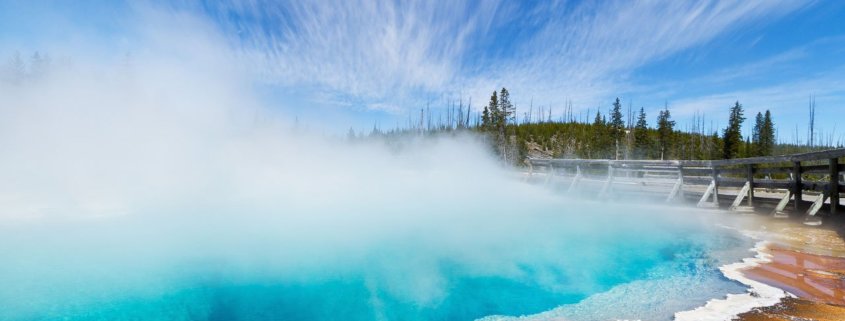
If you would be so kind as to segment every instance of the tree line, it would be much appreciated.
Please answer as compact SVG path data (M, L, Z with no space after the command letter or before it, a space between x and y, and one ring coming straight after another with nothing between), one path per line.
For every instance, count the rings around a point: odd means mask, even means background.
M725 159L774 155L778 153L789 153L807 150L788 144L779 144L776 140L776 129L771 111L767 110L757 113L748 136L742 134L746 119L743 105L738 101L730 106L727 127L720 129L705 129L703 117L695 118L687 128L680 128L673 118L668 103L658 111L655 118L650 118L643 107L635 111L629 107L628 118L623 112L623 107L619 97L612 101L606 113L598 109L589 122L571 116L571 111L567 110L559 120L552 119L550 108L547 117L545 110L540 109L540 120L533 121L533 107L526 112L522 121L518 121L516 109L506 87L492 92L487 104L472 118L472 106L461 103L449 106L446 118L432 116L428 108L421 110L419 123L409 119L410 127L383 132L374 127L370 136L395 137L410 133L423 133L435 135L453 132L469 131L477 133L487 142L493 153L506 163L521 165L527 157L580 158L597 159L687 159L692 160Z
M39 78L45 74L51 66L52 59L46 54L42 54L36 51L27 59L23 58L20 52L15 52L0 68L0 82L12 85L20 85L26 81Z
M743 138L742 129L745 119L743 106L737 101L730 109L728 124L721 132L706 133L700 129L686 132L678 130L667 105L658 111L654 127L650 126L645 109L641 107L637 113L635 121L631 116L626 124L619 97L613 101L607 115L597 110L591 124L580 123L572 120L559 122L549 120L538 122L515 123L515 111L506 88L502 88L499 93L493 92L488 105L483 108L480 125L476 129L490 138L489 142L505 162L518 163L531 153L549 157L574 157L600 159L724 159L773 155L776 146L775 129L770 110L757 113L751 136Z
M679 130L668 106L658 111L654 127L650 125L648 116L642 106L638 111L635 118L626 124L623 118L620 101L618 98L612 103L609 115L605 116L598 110L591 124L546 122L515 125L520 133L519 139L526 140L538 150L543 151L550 157L570 157L610 159L725 159L774 155L777 146L775 127L770 109L757 114L751 136L745 138L742 134L742 127L745 121L743 106L737 101L730 109L728 124L721 132L705 132L702 125L689 131Z

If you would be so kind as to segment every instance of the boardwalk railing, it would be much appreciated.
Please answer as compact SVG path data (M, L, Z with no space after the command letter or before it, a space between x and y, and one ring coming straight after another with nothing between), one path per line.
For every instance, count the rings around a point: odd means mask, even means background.
M838 215L844 211L840 203L840 193L845 193L845 185L840 181L845 165L839 159L845 157L845 148L799 154L723 160L616 160L576 159L529 159L529 178L544 175L546 183L568 180L567 191L573 191L586 179L602 182L597 195L605 197L616 185L634 183L640 186L665 186L666 200L670 201L693 190L702 192L697 205L701 207L719 207L720 188L740 188L729 208L733 210L754 210L754 201L761 198L755 196L755 190L765 189L767 196L776 195L779 200L772 213L776 216L787 216L786 210L790 202L793 214L806 209L807 217L814 221L817 214L827 202L830 215ZM808 207L804 200L805 194L816 196Z

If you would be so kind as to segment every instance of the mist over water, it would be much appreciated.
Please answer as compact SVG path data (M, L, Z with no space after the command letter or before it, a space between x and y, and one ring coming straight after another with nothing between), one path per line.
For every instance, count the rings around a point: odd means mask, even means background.
M242 210L186 209L114 218L56 222L4 228L1 301L6 302L2 319L157 319L246 320L279 319L323 320L342 318L358 320L387 319L472 319L489 315L516 315L540 313L564 304L572 304L630 282L640 282L624 292L604 294L610 297L572 320L589 320L602 311L611 316L649 316L653 319L668 319L674 311L699 305L709 298L742 288L723 280L715 269L724 262L712 256L711 250L741 248L747 245L740 237L706 227L708 223L637 213L616 206L580 211L593 204L548 201L537 205L496 211L494 206L472 206L433 213L418 201L419 210L377 211L369 221L360 211L333 207L331 213L303 209L283 217L285 206L263 213L247 205ZM519 200L537 200L523 195ZM489 201L477 198L467 202Z
M635 299L625 309L606 308L610 315L668 319L676 308L692 308L715 296L743 289L719 276L715 269L722 261L712 252L747 247L747 240L717 228L705 217L654 206L611 204L567 198L517 180L490 156L487 149L471 134L434 138L409 138L398 147L377 141L354 143L304 130L250 90L250 78L222 66L228 62L225 52L211 35L180 44L177 37L149 30L149 47L129 62L81 62L55 68L20 85L0 84L0 285L0 320L267 320L463 320L495 315L529 315L568 305L563 317L586 320L600 311L584 312L600 293L612 301L631 298L616 293L632 282L648 282L667 295L695 283L706 290L660 301Z

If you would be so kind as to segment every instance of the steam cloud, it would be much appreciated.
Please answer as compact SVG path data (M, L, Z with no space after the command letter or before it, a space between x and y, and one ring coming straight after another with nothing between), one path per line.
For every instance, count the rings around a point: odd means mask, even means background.
M0 83L0 297L0 319L55 317L71 311L85 311L98 303L135 298L172 298L181 291L219 284L300 284L360 281L375 318L389 318L388 301L410 302L418 311L442 305L461 278L501 278L534 285L554 294L575 295L603 290L603 285L638 277L632 266L662 260L659 243L669 241L670 235L645 237L689 223L665 217L648 225L637 223L660 216L609 205L600 206L568 200L518 181L498 165L472 136L408 140L398 148L375 142L351 144L342 139L322 136L291 126L292 121L256 96L219 37L201 23L185 17L178 25L166 23L174 18L152 15L137 31L139 50L130 57L90 61L85 57L103 57L102 53L89 53L66 64L55 61L49 71L29 77L21 84ZM191 305L196 311L179 311L213 318L214 307ZM639 240L627 245L617 239Z

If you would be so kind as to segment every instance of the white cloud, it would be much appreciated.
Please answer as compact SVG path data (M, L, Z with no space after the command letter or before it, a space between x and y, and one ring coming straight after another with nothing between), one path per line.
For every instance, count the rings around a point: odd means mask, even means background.
M632 87L631 73L639 67L652 63L678 52L708 43L719 35L739 27L774 19L800 7L802 2L779 3L761 2L652 2L616 2L599 6L590 3L584 4L548 22L532 40L516 50L522 53L499 70L490 70L475 77L481 86L489 86L493 83L505 83L514 88L513 92L534 96L552 102L571 98L583 106L607 105L607 96L619 95ZM551 5L547 10L553 12L566 10Z
M233 2L205 10L221 19L225 30L238 32L235 41L242 45L240 53L256 72L271 82L286 86L301 86L328 92L343 99L349 97L353 100L362 99L374 105L389 101L393 103L405 96L420 92L438 92L452 84L460 65L459 57L465 53L471 37L485 29L496 8L495 3L485 2L475 6L458 2L450 3L416 2L405 3L361 1L343 1L339 2L299 2L283 3ZM225 19L232 14L239 16L239 20Z
M245 61L268 81L284 86L302 87L321 92L318 97L334 96L339 101L354 101L366 105L401 112L403 107L415 109L428 98L450 92L463 91L476 98L486 98L495 87L508 86L526 103L532 97L541 102L561 105L569 98L584 107L604 104L607 96L616 95L634 86L630 77L636 69L684 50L705 44L732 30L770 21L803 7L805 2L728 1L695 3L691 2L621 1L601 4L552 2L525 9L514 3L490 1L438 3L428 2L378 2L364 1L267 3L260 1L234 1L203 8L203 14L212 14L233 37ZM516 39L499 39L501 30L514 31ZM512 46L502 50L491 50L492 43Z
M771 85L755 87L687 98L681 100L673 101L671 105L673 116L682 119L688 118L696 114L706 114L709 119L723 120L723 125L727 117L729 108L738 100L743 106L749 119L758 112L762 112L768 109L772 111L776 122L780 130L779 138L790 142L805 139L804 129L794 134L793 129L797 124L803 129L808 121L807 108L809 97L815 97L817 105L817 128L835 135L836 119L829 116L836 114L845 100L845 81L841 76L845 68L839 68L830 71L808 75L801 78L788 80ZM743 130L750 131L750 126L746 125ZM835 140L842 140L838 136Z

